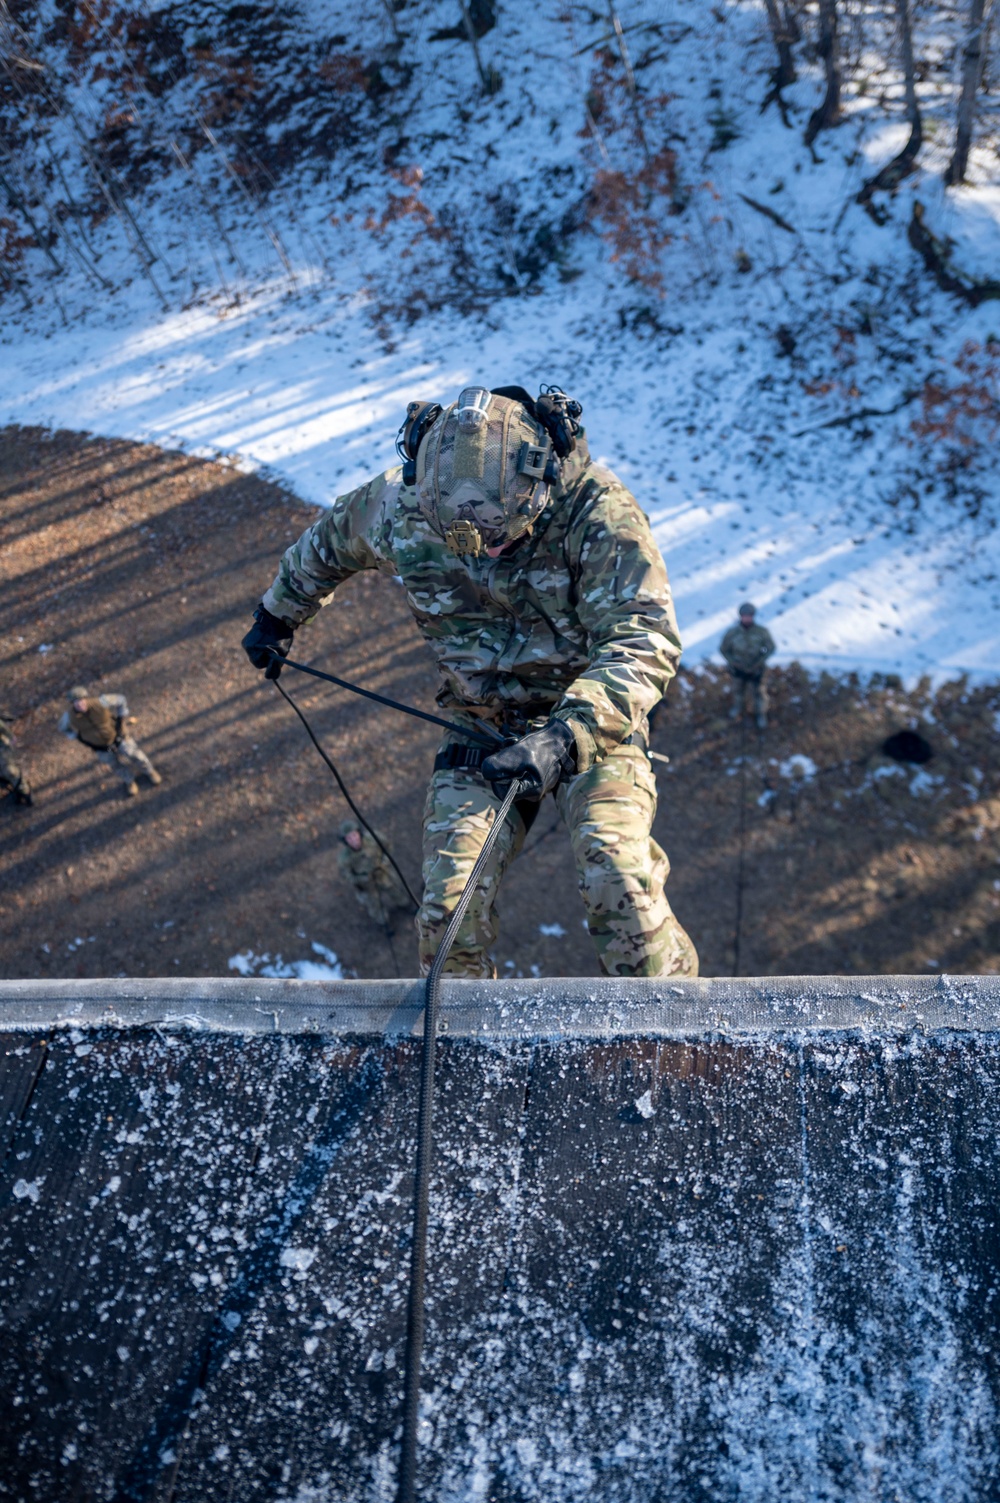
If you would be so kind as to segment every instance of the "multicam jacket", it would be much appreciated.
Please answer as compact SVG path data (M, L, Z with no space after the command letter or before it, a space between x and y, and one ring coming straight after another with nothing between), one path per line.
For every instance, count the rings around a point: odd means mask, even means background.
M751 675L762 673L767 658L776 650L774 640L766 628L757 623L745 628L738 622L725 633L719 648L727 664L733 672Z
M498 558L453 555L418 508L415 489L403 485L401 471L395 468L342 497L288 549L262 602L272 614L296 626L312 618L323 601L352 573L373 568L402 579L410 609L436 657L444 682L437 703L468 717L490 720L519 734L534 719L554 714L568 722L577 742L577 767L583 772L631 735L648 733L646 718L676 670L681 649L665 566L646 519L632 495L608 469L592 464L582 443L531 536Z

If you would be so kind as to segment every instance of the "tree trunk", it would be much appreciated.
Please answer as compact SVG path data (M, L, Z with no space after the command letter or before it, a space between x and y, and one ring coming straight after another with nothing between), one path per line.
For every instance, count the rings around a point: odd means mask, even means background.
M826 91L822 103L812 114L807 124L804 139L806 145L811 147L818 133L837 124L840 118L841 84L841 68L837 24L836 0L819 0L819 38L818 53L823 58L826 80Z
M864 184L856 199L877 223L885 223L886 213L873 207L872 196L876 191L885 190L894 191L901 181L914 170L916 159L922 144L922 121L915 85L915 73L909 0L896 0L904 78L907 121L910 127L910 135L903 149L871 179Z
M772 101L777 101L786 125L789 125L781 91L796 80L796 73L792 51L793 35L788 24L787 12L779 6L778 0L764 0L770 28L777 54L777 64L770 74L770 87L760 107L760 113L764 112Z
M788 24L787 14L779 5L778 0L765 0L768 19L778 58L777 67L772 77L772 86L776 89L781 89L795 81L796 75L792 51L793 36Z
M800 43L802 39L802 34L799 22L799 13L806 0L784 0L783 9L785 30L792 45Z
M955 151L945 174L945 182L950 185L964 181L967 167L975 119L976 99L982 80L985 58L988 5L987 0L970 0L967 32L963 55L961 92L958 106Z

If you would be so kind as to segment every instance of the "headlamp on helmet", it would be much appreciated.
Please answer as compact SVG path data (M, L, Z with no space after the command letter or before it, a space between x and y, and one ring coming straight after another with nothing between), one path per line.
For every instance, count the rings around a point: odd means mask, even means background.
M457 421L459 429L464 432L473 432L484 426L487 420L487 411L490 403L491 393L486 389L479 387L471 387L463 390L458 398Z

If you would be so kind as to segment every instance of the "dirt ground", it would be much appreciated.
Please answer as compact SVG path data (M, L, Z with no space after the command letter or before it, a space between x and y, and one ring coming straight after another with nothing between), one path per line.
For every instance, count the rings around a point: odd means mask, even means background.
M72 434L0 430L0 700L15 715L18 749L37 795L33 810L0 800L0 976L226 975L235 956L247 970L324 958L318 944L358 976L414 974L414 947L407 919L399 920L392 949L337 876L336 831L346 811L335 785L286 703L248 667L238 643L280 553L314 514L275 486L225 467L145 446ZM706 976L734 973L742 798L745 820L739 971L744 974L996 971L1000 957L1000 685L906 692L892 682L809 676L795 665L772 675L772 726L762 739L733 719L729 681L713 670L682 673L655 725L660 805L655 834L672 858L671 901L698 946ZM437 739L434 729L287 672L282 679L309 715L352 790L416 887L423 792ZM395 585L383 577L360 576L295 644L302 659L432 711L436 673ZM503 892L500 974L596 975L566 837L547 804ZM163 785L129 800L89 751L55 732L67 687L78 681L127 694L140 742L164 774ZM885 736L909 724L922 730L935 754L922 768L905 767L879 754Z

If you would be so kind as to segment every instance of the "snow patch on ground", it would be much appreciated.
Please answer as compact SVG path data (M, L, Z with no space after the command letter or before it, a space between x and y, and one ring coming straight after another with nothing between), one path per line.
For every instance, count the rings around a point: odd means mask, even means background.
M347 974L334 951L317 942L312 942L311 949L320 960L305 959L286 962L280 954L273 957L268 953L257 954L251 950L240 952L229 959L228 968L245 977L287 978L312 981L319 980L347 980Z

